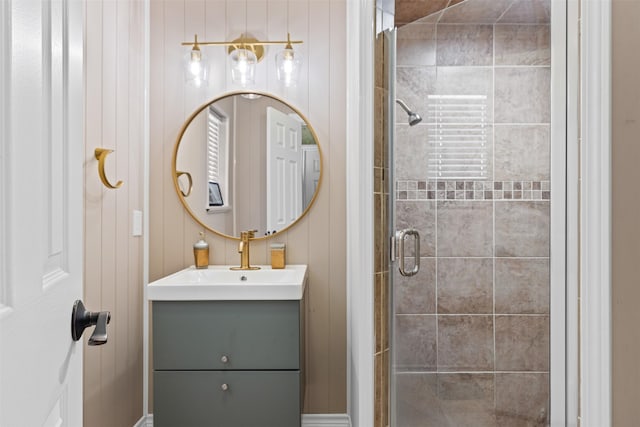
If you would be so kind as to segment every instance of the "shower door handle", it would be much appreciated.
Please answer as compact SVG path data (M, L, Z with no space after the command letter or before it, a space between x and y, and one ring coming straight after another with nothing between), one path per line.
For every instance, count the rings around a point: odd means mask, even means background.
M399 259L398 268L401 275L409 277L418 273L420 266L420 236L418 231L414 229L404 229L396 232L397 253ZM405 267L405 242L407 236L412 236L414 239L414 266L412 270L407 271Z

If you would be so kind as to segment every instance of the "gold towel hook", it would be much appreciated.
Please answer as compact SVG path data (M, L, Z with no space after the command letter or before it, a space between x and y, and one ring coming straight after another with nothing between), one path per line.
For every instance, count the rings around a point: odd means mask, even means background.
M114 150L102 148L96 148L94 154L95 152L95 157L98 161L98 171L100 178L102 182L107 188L112 189L116 189L121 187L124 182L120 180L113 186L108 180L105 173L105 162L107 155L113 152Z
M179 179L182 175L186 175L188 180L189 186L188 184L188 189L185 194L185 192L181 186L179 184L181 194L186 198L187 197L191 194L193 185L192 175L188 172L178 171L176 171L176 177L179 181Z

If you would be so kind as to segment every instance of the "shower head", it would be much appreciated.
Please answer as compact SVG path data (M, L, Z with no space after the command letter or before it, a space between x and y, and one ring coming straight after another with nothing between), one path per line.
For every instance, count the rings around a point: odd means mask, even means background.
M400 106L408 115L408 123L410 126L414 126L422 121L422 119L420 115L414 112L407 106L405 102L399 99L396 99L396 101Z

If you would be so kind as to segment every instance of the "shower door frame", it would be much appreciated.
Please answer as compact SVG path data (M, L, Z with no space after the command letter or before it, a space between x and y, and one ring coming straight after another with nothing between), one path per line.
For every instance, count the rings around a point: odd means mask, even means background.
M572 244L566 247L566 336L565 421L568 426L577 425L578 417L583 425L610 425L611 419L611 307L610 266L611 262L610 199L611 102L610 97L611 71L611 0L552 0L552 10L563 9L566 40L565 64L566 80L566 181L566 207L567 241ZM373 81L374 58L373 54L375 0L363 0L358 2L347 2L347 168L347 264L347 337L348 359L347 370L348 410L353 427L373 426L374 401L373 338L373 203ZM552 24L557 26L561 16L554 12Z
M578 363L569 363L569 361L578 361L578 257L578 247L569 247L570 242L578 242L578 221L569 220L578 217L578 200L575 192L568 192L566 188L577 188L578 178L578 150L568 141L578 141L578 104L570 102L571 97L577 98L579 76L577 67L571 68L579 62L577 55L578 49L568 49L577 45L578 23L577 2L569 0L551 0L551 82L550 86L551 122L550 156L551 160L551 185L549 258L550 266L549 285L550 291L549 422L551 426L572 426L578 423ZM395 97L395 51L397 28L377 36L386 38L392 46L390 58L386 58L386 66L390 82L389 105L385 105L386 114L390 123L395 123L395 110L392 101ZM395 201L394 126L388 126L390 174L389 179L389 235L393 236L395 232ZM393 427L397 413L394 396L396 383L392 368L396 353L391 347L389 425ZM389 332L394 333L393 297L391 299ZM390 294L393 295L393 274L390 275ZM394 270L395 266L390 260L389 271ZM572 51L576 57L569 58ZM389 341L394 343L393 336Z

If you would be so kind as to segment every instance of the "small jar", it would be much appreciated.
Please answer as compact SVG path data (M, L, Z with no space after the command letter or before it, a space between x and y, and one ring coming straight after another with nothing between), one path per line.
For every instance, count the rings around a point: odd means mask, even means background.
M271 249L271 263L272 269L285 269L285 243L274 243L270 245Z
M200 231L200 239L193 246L195 265L196 269L207 269L209 262L209 247L208 243L204 239L204 233Z

